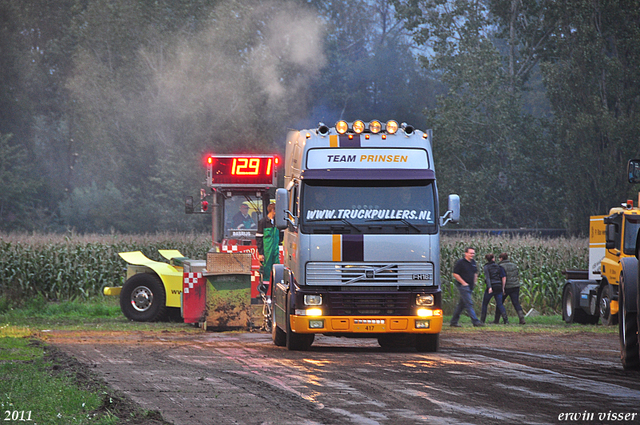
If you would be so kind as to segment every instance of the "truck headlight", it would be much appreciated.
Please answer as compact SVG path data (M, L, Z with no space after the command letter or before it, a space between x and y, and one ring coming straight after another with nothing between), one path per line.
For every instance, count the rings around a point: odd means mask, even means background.
M317 306L322 305L322 295L304 295L304 304L306 305L313 306Z
M434 298L433 294L417 294L416 297L416 305L421 306L433 306L434 304Z
M300 316L313 316L317 317L318 316L322 316L322 310L319 308L311 308L309 309L296 309L295 311L295 315Z

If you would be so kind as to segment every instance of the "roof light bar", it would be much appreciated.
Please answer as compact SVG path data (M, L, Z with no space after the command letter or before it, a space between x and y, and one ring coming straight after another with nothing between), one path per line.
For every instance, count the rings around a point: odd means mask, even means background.
M337 133L343 135L349 133L349 132L357 134L367 133L376 134L383 132L382 123L378 120L374 120L368 123L358 119L351 124L344 120L340 120L335 125L335 129ZM390 120L385 123L384 130L387 134L392 135L397 133L399 129L402 129L405 134L409 136L413 134L415 130L413 126L403 123L400 126L396 120ZM323 123L319 123L317 133L322 136L329 134L330 128Z

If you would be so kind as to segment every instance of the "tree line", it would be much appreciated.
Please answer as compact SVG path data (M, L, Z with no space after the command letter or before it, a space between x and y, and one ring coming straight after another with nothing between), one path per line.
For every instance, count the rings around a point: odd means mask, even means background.
M205 176L201 158L209 152L283 152L286 129L315 127L320 120L330 125L339 119L395 119L433 130L436 169L440 194L459 193L463 205L461 227L522 228L563 228L572 233L586 233L589 215L600 214L634 196L638 188L626 183L625 162L638 154L640 87L640 0L577 0L564 3L550 0L246 0L4 0L0 5L0 131L0 230L10 231L149 232L161 230L205 230L210 221L205 217L184 215L183 196L197 193Z

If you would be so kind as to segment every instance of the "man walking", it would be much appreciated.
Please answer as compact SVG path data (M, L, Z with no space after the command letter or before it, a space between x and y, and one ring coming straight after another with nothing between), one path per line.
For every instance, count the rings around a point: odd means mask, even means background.
M475 255L475 249L468 246L465 250L463 258L459 259L456 263L453 270L453 276L455 280L455 284L460 294L460 298L453 314L450 324L453 327L461 327L458 323L461 314L463 310L467 311L474 326L484 326L477 317L473 307L472 292L477 280L478 273L476 263L474 259Z
M524 313L519 301L520 284L519 277L519 270L516 264L513 263L509 260L507 252L503 252L499 256L500 261L498 265L502 266L506 273L506 280L503 301L506 301L507 296L510 298L514 308L519 318L519 324L526 324ZM496 309L495 323L499 321L498 311Z

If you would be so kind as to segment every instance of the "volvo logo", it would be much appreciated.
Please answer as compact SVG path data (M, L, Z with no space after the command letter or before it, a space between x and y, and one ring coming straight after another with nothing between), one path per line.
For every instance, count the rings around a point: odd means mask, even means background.
M375 270L373 269L369 269L365 270L365 278L368 279L374 279L375 277Z

